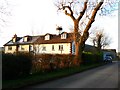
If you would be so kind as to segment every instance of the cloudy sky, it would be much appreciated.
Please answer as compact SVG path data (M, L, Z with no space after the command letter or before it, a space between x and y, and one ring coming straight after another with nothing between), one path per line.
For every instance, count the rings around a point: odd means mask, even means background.
M2 31L0 33L0 46L2 46L12 38L14 34L17 34L18 36L33 35L38 35L48 33L56 33L56 25L59 25L63 27L63 30L69 32L69 25L71 25L72 24L70 18L69 18L63 14L57 13L57 10L53 3L53 0L9 0L11 4L10 8L12 8L12 15L8 17L7 21L8 19L7 25L1 28ZM109 48L113 48L118 49L118 13L119 12L115 11L112 16L106 16L96 17L96 21L92 24L95 26L96 25L100 27L105 29L105 31L111 38L112 36L112 43ZM86 42L89 43L89 41Z

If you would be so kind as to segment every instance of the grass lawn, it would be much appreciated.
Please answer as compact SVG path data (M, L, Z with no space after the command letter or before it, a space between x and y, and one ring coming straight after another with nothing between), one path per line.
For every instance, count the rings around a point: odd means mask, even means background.
M10 80L4 81L2 82L2 86L3 90L5 88L19 88L24 87L30 85L37 84L38 83L47 82L47 81L56 79L67 76L77 73L87 70L93 68L103 65L105 64L103 63L99 64L101 63L97 64L85 65L78 66L80 67L69 68L57 70L52 72L40 73L33 74L23 78L20 78L16 80Z

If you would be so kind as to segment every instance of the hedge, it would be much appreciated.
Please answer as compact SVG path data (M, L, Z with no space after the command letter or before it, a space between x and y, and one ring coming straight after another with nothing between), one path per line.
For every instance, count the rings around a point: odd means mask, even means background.
M75 55L67 55L63 54L65 55L55 54L51 55L53 54L38 54L40 55L36 55L34 60L33 61L33 70L31 71L36 72L41 72L39 71L43 72L57 70L63 68L71 67L73 64L72 64L74 56Z
M32 60L31 55L30 55L26 53L19 53L15 54L14 55L12 54L2 54L2 78L3 80L14 79L28 75L30 73L32 66Z
M103 61L103 57L102 53L93 54L89 52L84 52L82 55L83 62L81 63L86 64L100 63Z
M40 72L38 73L42 72L40 73L46 72L50 72L54 70L57 70L67 68L74 67L76 66L75 61L75 55L70 55L72 54L66 55L67 54L62 55L58 54L46 54L32 55L28 53L19 53L15 54L3 54L2 63L2 67L3 65L2 70L3 68L2 72L3 80L10 79L15 79L17 78L26 76L30 74ZM102 62L102 53L94 54L88 52L84 52L82 55L82 63L80 64L92 64Z

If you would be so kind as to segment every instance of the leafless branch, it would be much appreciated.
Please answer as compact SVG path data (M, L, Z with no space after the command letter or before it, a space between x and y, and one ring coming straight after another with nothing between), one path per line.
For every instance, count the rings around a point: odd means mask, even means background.
M84 3L84 7L82 12L81 10L79 17L77 19L79 22L80 20L83 16L87 8L87 6L88 0L86 0Z
M94 27L94 30L91 36L91 38L90 38L93 43L94 46L101 48L105 48L105 47L110 45L112 41L112 40L104 31L104 30L96 27L95 29Z
M2 26L6 25L7 20L6 17L11 16L11 11L9 2L6 0L0 0L0 27L4 27Z
M65 14L66 15L72 18L74 25L73 24L74 28L74 38L76 55L81 55L77 53L80 51L78 50L82 50L79 52L82 52L83 48L84 45L89 36L89 29L91 28L92 24L95 20L95 18L97 14L98 12L98 14L103 12L107 13L105 12L111 12L110 8L108 8L108 6L112 7L108 4L112 2L109 0L106 3L106 0L81 0L83 1L79 0L57 0L56 6L58 7L58 10L66 11L64 12ZM83 31L82 33L81 35L81 31ZM104 9L107 8L109 9ZM102 37L101 35L100 37ZM101 12L100 11L101 9Z

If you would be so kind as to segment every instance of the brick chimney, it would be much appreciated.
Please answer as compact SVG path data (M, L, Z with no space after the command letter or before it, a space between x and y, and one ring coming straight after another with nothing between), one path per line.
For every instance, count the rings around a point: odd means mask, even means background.
M15 34L13 38L12 37L13 42L16 42L17 40L17 35Z

